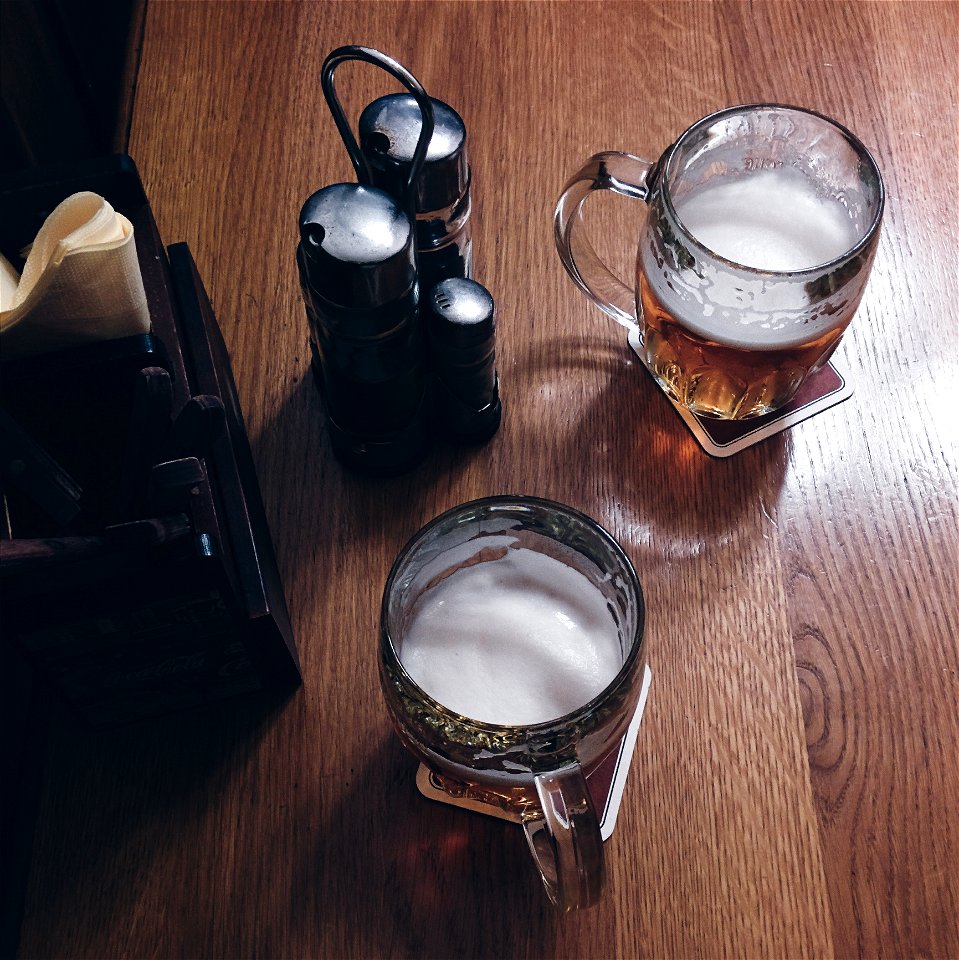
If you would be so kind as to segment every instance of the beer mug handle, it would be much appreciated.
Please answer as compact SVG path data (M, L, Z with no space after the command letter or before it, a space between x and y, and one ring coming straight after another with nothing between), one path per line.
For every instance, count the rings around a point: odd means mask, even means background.
M629 154L610 151L596 154L568 181L558 201L554 216L554 238L562 263L573 280L589 299L616 321L631 331L639 331L636 320L635 291L612 273L595 252L584 230L582 208L587 198L595 191L605 189L646 202L649 195L650 172L655 164Z
M586 907L597 902L605 879L603 844L598 820L580 764L574 763L556 771L534 777L542 813L535 811L524 823L527 842L552 902L565 911Z

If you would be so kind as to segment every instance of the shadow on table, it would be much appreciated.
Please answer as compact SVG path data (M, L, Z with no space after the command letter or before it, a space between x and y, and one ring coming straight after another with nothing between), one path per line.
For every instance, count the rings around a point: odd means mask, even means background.
M504 418L493 461L486 447L457 449L438 444L422 464L405 474L389 478L366 478L343 467L330 452L322 403L307 369L270 421L251 439L279 554L295 568L296 560L333 536L347 535L352 543L386 542L398 549L421 524L446 507L451 483L465 497L504 491L489 488L504 480L516 492L534 492L569 501L586 488L608 491L607 500L617 502L623 523L649 527L657 534L695 550L710 539L724 537L756 518L758 510L773 511L785 476L791 448L788 429L728 459L707 456L625 341L620 348L607 339L587 335L523 343L503 374ZM476 463L481 464L476 491L460 480ZM535 421L512 411L539 406L543 415Z
M320 943L344 945L343 954L353 956L470 957L551 956L563 917L552 910L528 854L523 834L518 826L428 800L419 794L414 782L416 763L391 735L385 734L362 769L356 770L340 804L326 814L320 847L303 851L294 879L294 887L323 897L317 905L322 929ZM294 924L316 922L315 918L295 917ZM389 784L389 796L383 796L384 784Z
M472 471L474 463L488 463L489 447L455 446L436 440L423 461L405 473L388 477L366 476L349 469L335 459L330 446L323 405L308 369L271 418L250 438L278 556L290 571L297 570L301 558L312 558L318 545L345 538L351 544L385 545L391 557L426 522L455 503L449 494L460 486L459 477ZM476 490L475 497L491 492L484 486Z
M152 910L161 915L175 908L170 889L183 893L177 900L179 908L164 925L170 939L165 949L172 950L177 942L182 956L209 956L213 953L210 917L203 914L204 901L209 899L207 873L184 851L210 850L210 837L207 835L212 806L219 808L224 797L237 796L231 785L257 753L257 744L267 736L291 697L267 695L237 698L125 726L123 728L91 730L79 724L68 710L55 702L46 761L46 802L41 805L28 902L32 919L21 937L21 956L52 956L72 951L75 956L122 954L132 933L131 918L146 910L140 922L151 929ZM215 865L209 865L209 876L217 876Z
M579 336L534 343L518 358L515 390L523 394L549 384L569 388L585 370L591 382L604 375L607 381L578 407L570 400L565 407L566 427L551 438L551 459L556 463L584 463L591 486L608 492L607 500L616 504L617 519L625 526L646 528L668 548L671 542L681 548L684 541L693 550L751 524L761 509L771 511L779 497L790 455L789 431L782 432L732 457L718 460L705 453L646 370L624 342L621 349L604 339ZM517 438L519 448L537 442L529 425L530 436Z
M330 535L348 534L351 542L361 543L371 540L407 539L413 532L409 527L411 517L418 516L433 497L437 477L447 478L447 461L464 459L456 453L437 443L420 464L396 476L367 476L347 468L334 457L330 444L325 412L311 374L308 369L269 420L250 438L269 515L276 518L274 536L283 539L282 547L294 557L309 551L315 543L324 543Z

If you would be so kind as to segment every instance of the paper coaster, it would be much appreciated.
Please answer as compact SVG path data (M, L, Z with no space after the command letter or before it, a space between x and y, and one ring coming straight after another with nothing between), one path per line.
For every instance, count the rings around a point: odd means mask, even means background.
M806 419L816 415L850 397L854 390L847 377L843 376L831 362L806 380L792 400L781 410L765 416L743 421L731 421L697 416L677 403L662 390L703 449L712 456L722 458L731 456ZM637 330L629 333L628 344L642 361L642 349Z
M619 746L585 780L600 820L600 828L602 839L607 841L615 826L651 681L651 670L647 664L637 707L630 725ZM416 783L422 795L430 799L468 810L517 823L521 822L520 816L489 804L479 801L451 797L435 784L429 771L422 763L417 770Z

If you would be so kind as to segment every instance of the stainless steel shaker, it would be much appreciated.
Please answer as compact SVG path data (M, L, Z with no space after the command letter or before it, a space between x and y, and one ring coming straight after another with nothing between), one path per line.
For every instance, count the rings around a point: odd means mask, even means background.
M297 258L309 325L314 374L325 400L330 439L336 456L347 465L372 473L395 473L415 464L428 448L427 380L413 242L414 232L406 212L383 191L357 184L335 184L317 191L304 204L299 219L300 241Z
M467 153L467 131L461 116L446 103L430 97L434 118L434 126L421 173L413 185L420 282L424 296L437 283L450 277L472 278L471 199L471 174ZM358 123L360 147L371 171L372 183L396 197L402 197L410 175L414 152L422 129L422 111L411 94L392 94L376 99L363 110Z
M488 290L474 280L453 277L436 284L424 297L423 308L429 345L432 406L434 427L441 436L455 443L478 444L487 441L498 429L502 415L498 376L495 365L495 304Z

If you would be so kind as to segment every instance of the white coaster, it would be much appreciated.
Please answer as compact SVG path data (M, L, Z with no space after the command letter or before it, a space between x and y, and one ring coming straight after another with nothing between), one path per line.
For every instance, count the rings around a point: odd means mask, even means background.
M712 456L722 458L731 456L802 421L818 414L850 397L854 390L847 377L841 374L831 361L805 381L793 399L783 408L775 413L744 421L730 421L698 416L677 403L663 391L703 449ZM642 361L642 350L637 330L632 330L628 337L628 344Z
M647 664L637 707L630 725L619 746L585 779L600 821L601 836L604 841L610 837L615 826L629 770L638 732L644 712L651 680L651 670ZM416 783L422 795L430 799L468 810L517 823L521 822L520 816L481 801L451 797L435 783L429 770L422 763L417 770Z

